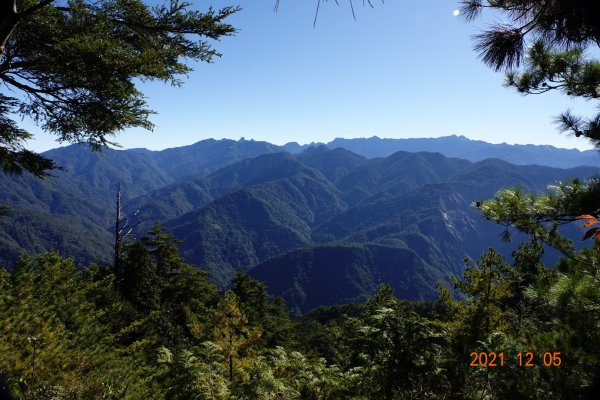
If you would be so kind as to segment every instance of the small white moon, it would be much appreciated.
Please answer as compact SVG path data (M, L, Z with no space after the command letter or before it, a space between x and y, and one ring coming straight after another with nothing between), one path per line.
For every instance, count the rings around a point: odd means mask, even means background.
M453 11L453 16L455 16L455 17L459 15L460 14L460 10L457 9Z

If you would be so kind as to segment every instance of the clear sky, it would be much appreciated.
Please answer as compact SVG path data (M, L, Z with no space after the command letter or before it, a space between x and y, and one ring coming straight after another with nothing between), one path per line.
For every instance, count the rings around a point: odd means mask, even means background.
M196 64L182 87L176 88L157 83L144 84L142 88L152 109L159 113L151 118L156 125L153 133L138 128L122 132L115 140L125 148L144 147L155 150L185 145L209 138L256 139L274 143L328 141L336 137L348 138L378 136L384 138L435 137L457 134L494 143L550 144L558 147L591 149L586 141L559 133L552 122L555 116L570 107L578 114L592 115L596 104L570 99L560 94L522 96L502 85L504 76L483 65L472 49L471 36L485 27L485 22L468 23L452 14L459 4L454 0L389 0L382 4L374 0L375 8L363 7L361 0L354 0L357 21L353 20L348 0L339 0L339 7L331 0L321 5L317 25L312 27L317 0L281 0L278 13L272 12L276 0L196 1L196 7L203 9L209 6L241 5L244 9L229 20L240 32L215 44L223 56L211 64ZM26 127L36 134L36 140L29 143L32 149L40 151L59 146L54 139L25 121Z

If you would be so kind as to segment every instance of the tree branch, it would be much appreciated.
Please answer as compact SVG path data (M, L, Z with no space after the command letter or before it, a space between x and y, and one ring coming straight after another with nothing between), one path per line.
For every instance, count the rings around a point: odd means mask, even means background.
M41 2L21 12L17 13L17 19L21 19L44 7L52 3L55 0L42 0Z
M0 3L0 15L2 15L2 18L0 18L0 62L4 59L5 47L16 26L18 20L17 15L16 0L8 0L5 2Z
M21 83L16 80L5 74L0 74L0 79L6 83L10 84L26 92L30 92L34 93L43 92L43 91L37 88L32 87L28 85Z
M31 98L32 96L36 98L40 107L47 113L57 117L57 115L54 109L57 108L67 112L69 111L69 106L72 106L73 101L61 98L58 94L51 91L35 88L4 75L2 75L2 79L6 82L22 90ZM42 94L44 94L51 97L51 98L44 97Z
M56 92L60 92L61 88L57 88L53 90L45 89L31 86L27 84L20 82L6 74L0 74L0 79L6 83L8 83L26 92L47 94L56 98L59 100L64 101ZM31 83L36 84L21 76L18 77L26 80Z

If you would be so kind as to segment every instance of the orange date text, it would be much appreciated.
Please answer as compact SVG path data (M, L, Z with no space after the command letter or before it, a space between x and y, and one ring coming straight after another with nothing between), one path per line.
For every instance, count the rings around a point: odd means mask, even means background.
M494 352L470 352L471 361L470 366L475 367L491 367L504 366L504 353L502 352L498 353Z
M546 352L536 355L530 351L525 352L517 352L515 359L516 365L520 367L533 367L537 365L541 365L545 367L559 367L562 363L561 352ZM470 352L470 367L501 367L505 366L505 362L510 362L510 358L505 356L505 352Z

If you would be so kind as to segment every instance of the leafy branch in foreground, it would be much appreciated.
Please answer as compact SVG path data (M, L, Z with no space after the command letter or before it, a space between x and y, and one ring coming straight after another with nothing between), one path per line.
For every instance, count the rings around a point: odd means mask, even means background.
M206 12L190 10L191 4L177 0L171 0L165 4L150 6L139 0L104 0L99 2L82 0L46 0L39 2L31 0L0 0L0 136L0 169L17 175L27 170L40 177L55 166L51 161L26 149L24 142L32 136L13 121L13 115L29 116L44 130L57 136L59 142L88 142L96 150L111 143L109 137L129 127L153 128L148 118L153 112L148 109L143 94L136 85L140 81L157 80L174 85L181 85L180 76L192 71L186 60L210 62L219 55L210 42L232 34L236 31L225 19L239 10L238 6L216 10L209 8Z
M575 45L584 46L600 45L600 23L597 17L600 7L596 0L585 0L579 1L575 4L570 0L507 0L499 1L463 0L460 12L468 22L480 17L485 9L494 12L506 22L492 26L487 30L476 36L475 48L480 54L484 62L497 70L518 67L524 56L527 38L540 40L553 47L567 49Z
M594 178L584 182L576 179L549 186L547 192L538 194L530 193L525 193L523 188L510 188L501 190L491 199L478 202L476 206L480 209L486 219L494 221L505 226L504 239L510 240L509 226L513 226L518 230L534 237L559 250L566 255L573 256L575 249L570 241L558 233L557 228L561 225L567 224L580 220L582 215L589 215L591 210L596 214L600 212L597 199L600 194L600 179ZM590 237L584 236L584 240Z
M532 45L527 54L526 69L520 73L508 71L505 86L516 88L522 94L541 94L554 90L558 90L570 96L591 100L597 100L600 96L600 61L591 59L586 56L584 49L578 47L569 49L565 51L557 51L543 41L538 41ZM598 147L600 143L600 113L590 118L585 118L575 115L569 110L557 117L556 122L561 131L571 133L577 137L586 137Z
M475 48L484 63L496 70L507 70L505 86L516 88L522 94L539 94L554 90L558 90L572 97L597 100L600 96L600 61L586 55L585 49L597 49L600 44L600 2L593 0L583 0L575 3L569 0L486 1L478 0L464 0L460 12L470 22L481 15L485 9L495 12L507 22L495 25L475 37ZM596 147L600 147L600 113L590 118L575 116L569 110L559 116L556 121L561 131L588 138ZM524 61L523 70L517 70Z

